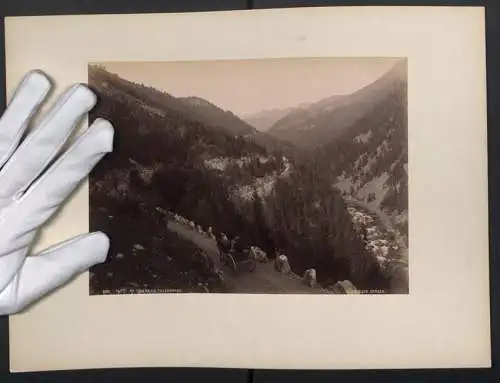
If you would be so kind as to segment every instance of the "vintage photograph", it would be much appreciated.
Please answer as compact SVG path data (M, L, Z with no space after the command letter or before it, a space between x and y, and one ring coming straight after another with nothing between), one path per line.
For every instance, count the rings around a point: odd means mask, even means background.
M90 175L90 231L101 230L110 235L111 245L107 261L91 269L89 275L89 295L119 294L221 293L310 294L409 294L408 248L408 172L407 59L389 57L339 58L296 58L171 62L101 62L88 64L89 85L98 95L99 103L90 115L90 122L99 117L109 119L116 128L114 152L103 159Z

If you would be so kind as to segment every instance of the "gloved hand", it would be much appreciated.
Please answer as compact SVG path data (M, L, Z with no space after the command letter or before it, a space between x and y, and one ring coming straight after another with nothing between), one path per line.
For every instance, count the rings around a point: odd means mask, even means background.
M63 147L77 125L96 103L96 97L86 85L76 84L63 93L54 106L27 135L25 139L21 139L34 115L38 110L51 88L51 81L41 71L32 71L27 74L21 82L0 121L0 315L14 314L71 280L75 276L92 266L105 260L109 247L108 236L99 232L82 235L51 247L34 256L26 256L38 230L55 212L104 155L112 150L114 130L109 121L98 119L63 152Z

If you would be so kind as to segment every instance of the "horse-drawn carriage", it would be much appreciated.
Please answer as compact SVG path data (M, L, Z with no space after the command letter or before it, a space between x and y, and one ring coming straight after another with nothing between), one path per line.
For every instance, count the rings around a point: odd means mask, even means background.
M228 266L234 273L245 269L251 272L255 270L257 261L251 254L250 250L243 248L240 244L238 236L232 240L227 239L227 237L223 236L217 238L217 243L219 251L219 255L221 263Z

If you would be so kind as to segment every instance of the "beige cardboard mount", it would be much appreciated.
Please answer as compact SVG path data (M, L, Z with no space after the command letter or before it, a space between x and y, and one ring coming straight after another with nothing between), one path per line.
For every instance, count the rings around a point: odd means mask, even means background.
M406 57L408 61L409 137L409 224L410 294L398 296L366 295L156 295L88 296L88 273L26 312L10 318L10 361L12 371L155 366L328 369L490 367L490 360L486 102L484 8L474 7L340 7L175 14L9 17L5 21L8 96L26 72L37 67L52 76L57 84L56 95L73 82L87 82L88 62L159 61L309 57ZM43 232L35 250L88 230L88 189L86 183Z

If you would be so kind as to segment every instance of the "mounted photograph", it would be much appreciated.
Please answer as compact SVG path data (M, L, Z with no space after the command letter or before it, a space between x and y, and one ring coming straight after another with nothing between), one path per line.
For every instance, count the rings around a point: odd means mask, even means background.
M89 124L98 117L110 120L116 129L114 150L96 166L89 178L90 231L101 230L110 236L111 244L107 261L90 269L89 295L203 293L282 294L409 294L408 239L408 138L407 59L403 57L314 57L294 58L200 61L128 62L93 62L88 65L88 84L98 94L99 103L89 116Z
M97 118L109 120L114 127L113 150L105 155L36 238L33 255L76 236L98 231L110 236L107 257L19 315L9 316L9 359L11 372L56 371L125 368L196 368L270 371L289 370L395 370L491 368L490 272L491 234L488 217L488 132L485 15L482 7L303 7L206 12L14 17L5 19L6 102L27 71L38 67L54 80L54 93L61 94L76 83L87 84L96 93L97 105L80 119L82 135ZM40 109L49 111L58 102L55 95ZM98 312L99 320L88 320Z

